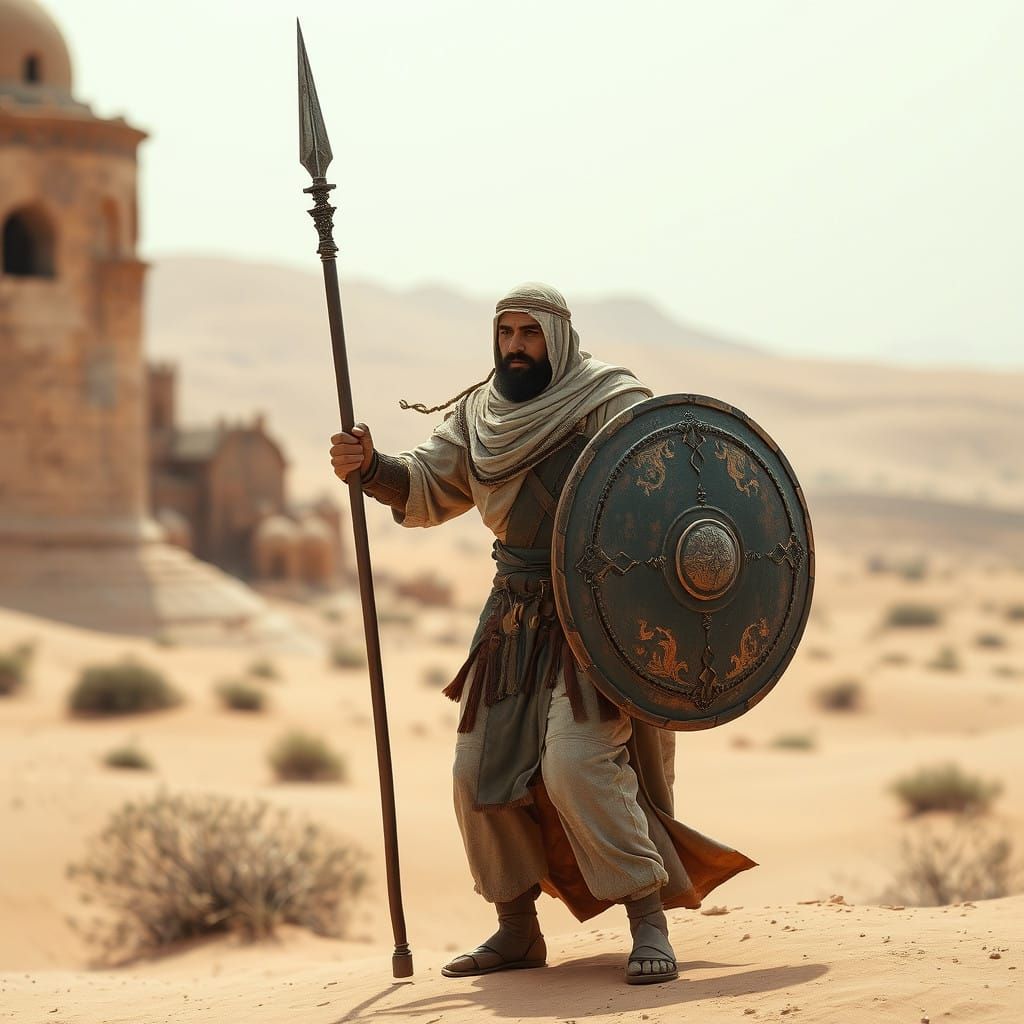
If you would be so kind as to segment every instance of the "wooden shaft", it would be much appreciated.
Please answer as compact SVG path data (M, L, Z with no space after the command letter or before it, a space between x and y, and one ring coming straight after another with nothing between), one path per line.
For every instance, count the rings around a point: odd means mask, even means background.
M395 948L392 965L394 978L412 977L413 963L407 940L404 914L402 902L394 786L377 618L363 496L359 474L353 471L348 477L354 538L370 681L383 821L387 887ZM354 416L336 261L332 256L322 260L342 430L349 433L354 425Z

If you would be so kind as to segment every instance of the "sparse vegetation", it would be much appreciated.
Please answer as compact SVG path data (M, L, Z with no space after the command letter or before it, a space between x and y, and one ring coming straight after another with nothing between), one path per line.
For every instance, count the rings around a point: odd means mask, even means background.
M13 694L23 686L27 680L29 667L33 657L35 649L33 644L29 642L23 642L5 651L0 652L0 696L8 696Z
M422 678L425 685L434 688L441 689L448 685L451 681L454 674L438 664L424 669Z
M885 618L885 626L895 628L919 628L937 626L941 621L941 615L938 609L930 605L910 602L893 605L888 611Z
M1006 643L1005 637L1001 634L995 633L980 633L975 638L975 645L982 648L997 649L1005 647Z
M362 668L367 665L366 653L363 647L350 645L342 641L337 641L332 644L330 652L330 660L332 667L340 669L353 669Z
M330 749L321 737L297 730L283 736L270 751L269 760L277 778L282 781L346 781L347 773L342 759Z
M424 573L414 578L398 582L395 588L395 592L398 597L407 598L429 607L451 607L453 600L453 590L451 584L442 580L432 573Z
M275 664L268 658L259 658L250 663L248 670L248 674L253 677L269 681L275 681L280 679L280 674Z
M263 710L265 705L265 692L257 686L242 680L225 680L216 686L216 692L224 707L233 710L251 712L258 712Z
M1006 618L1013 622L1020 622L1024 621L1024 604L1012 604L1006 610Z
M815 701L820 708L829 711L857 711L863 706L863 688L858 680L850 678L843 678L826 685L818 689L815 695Z
M901 666L909 663L909 656L903 652L886 652L880 659L880 663L884 665L895 666Z
M778 735L771 741L770 746L775 749L797 751L812 751L816 745L815 737L809 733L784 733Z
M329 836L313 823L295 821L287 812L262 802L240 802L217 796L175 796L161 793L152 798L123 805L91 843L84 859L67 869L83 890L83 899L108 905L113 914L79 928L109 956L147 953L184 939L231 930L253 940L271 935L279 924L297 924L322 935L341 935L353 905L365 882L361 853Z
M1003 791L1001 783L965 774L954 762L939 765L922 767L893 783L889 789L903 802L908 815L914 816L929 812L950 812L960 814L979 814L985 812L993 800Z
M944 646L938 651L933 659L927 663L927 667L933 670L942 671L958 671L962 668L959 657L955 649L949 646Z
M69 697L69 709L73 714L94 716L129 714L167 709L181 703L181 697L160 672L133 660L127 659L121 662L91 666L84 669Z
M112 768L126 770L141 770L145 771L152 770L153 765L151 760L133 741L108 751L104 758L104 764Z
M900 861L892 883L878 902L917 906L941 906L969 900L997 899L1020 891L1021 877L1013 862L1013 847L1009 838L973 822L969 824L959 822L944 834L926 826L902 841Z
M1007 679L1016 678L1019 673L1014 666L1006 664L1001 664L993 667L993 674L997 677Z

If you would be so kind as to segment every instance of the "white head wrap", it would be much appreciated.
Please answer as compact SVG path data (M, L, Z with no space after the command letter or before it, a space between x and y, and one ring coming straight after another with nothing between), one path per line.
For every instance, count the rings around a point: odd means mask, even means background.
M493 379L473 390L438 428L436 433L468 449L471 472L481 483L498 484L521 474L561 446L588 414L612 398L626 392L636 392L636 402L653 395L629 370L600 362L580 350L579 337L571 323L571 314L561 293L548 285L532 282L513 289L497 303L493 326L493 341L497 353L497 330L502 312L524 312L540 323L553 373L548 386L536 397L519 403L505 399L495 387Z

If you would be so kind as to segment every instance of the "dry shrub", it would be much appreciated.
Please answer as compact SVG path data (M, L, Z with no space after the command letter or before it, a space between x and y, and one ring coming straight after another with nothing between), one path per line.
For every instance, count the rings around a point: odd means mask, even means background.
M1006 647L1006 641L1003 635L996 633L982 633L975 636L975 645L982 648L997 649Z
M775 749L798 751L812 751L816 745L815 737L809 733L784 733L777 736L771 741L770 746Z
M399 597L407 598L429 607L451 607L453 600L453 589L451 585L431 573L424 573L414 578L398 582L395 588L395 594Z
M181 703L181 698L159 671L129 659L118 663L90 666L83 670L75 687L69 696L69 710L75 715L119 715L167 709Z
M108 752L104 758L104 764L112 768L126 770L152 770L153 764L150 758L133 742L129 742Z
M901 666L908 664L910 659L906 653L902 652L886 652L880 659L880 663L884 665Z
M263 710L265 705L265 693L258 687L242 680L225 680L216 687L216 693L225 708L241 711L252 712L258 712Z
M885 626L899 628L916 628L936 626L941 622L941 612L933 606L925 604L910 602L893 605L888 611L885 618Z
M1015 604L1009 606L1006 610L1006 618L1011 621L1016 622L1024 621L1024 604Z
M28 641L18 644L6 651L0 652L0 696L10 696L23 686L27 680L28 670L35 651L34 645Z
M943 646L937 653L933 659L926 664L927 668L940 671L959 671L962 667L958 656L954 648L947 646Z
M251 662L248 668L248 674L253 677L270 681L275 681L280 679L280 674L274 662L267 658L259 658Z
M347 774L343 760L330 749L322 738L299 730L295 730L283 736L270 751L269 760L277 778L282 781L346 781Z
M366 653L364 648L351 645L342 641L337 641L332 644L330 651L330 663L334 668L343 669L353 669L362 668L367 665Z
M815 701L820 708L829 711L853 711L860 710L863 705L863 690L861 684L857 679L845 678L837 680L818 689L815 695Z
M452 680L454 673L439 665L434 665L424 669L422 679L424 684L432 688L441 689L447 686Z
M985 812L991 803L1002 791L1001 783L965 774L954 762L922 767L912 773L897 780L891 785L890 790L904 803L907 813L912 816L934 811L951 812L961 814L979 814Z
M124 804L91 842L84 860L69 866L68 873L83 888L83 899L108 905L114 915L98 919L82 931L108 955L139 955L187 938L232 931L254 940L271 935L278 924L297 924L322 935L342 935L353 902L365 883L360 852L339 843L311 822L295 823L283 809L272 810L265 802L248 803L217 796L175 796L161 792L151 799Z
M940 831L928 826L923 826L901 842L900 861L891 884L879 899L881 903L920 906L941 906L971 900L1002 898L1021 889L1021 873L1014 863L1012 841L1006 836L976 823L958 820L951 829Z

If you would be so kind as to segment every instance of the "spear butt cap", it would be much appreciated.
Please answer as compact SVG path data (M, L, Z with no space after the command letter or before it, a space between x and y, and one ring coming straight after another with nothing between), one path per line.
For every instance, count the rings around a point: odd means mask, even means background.
M397 947L392 959L393 977L397 979L409 978L413 976L414 972L412 955L406 943L401 946Z

